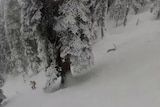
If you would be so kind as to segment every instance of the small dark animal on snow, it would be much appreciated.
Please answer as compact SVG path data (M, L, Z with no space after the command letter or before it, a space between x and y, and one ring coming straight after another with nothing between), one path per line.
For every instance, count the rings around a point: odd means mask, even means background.
M31 88L34 90L35 88L36 90L36 82L34 81L30 81Z
M114 43L113 45L114 47L110 49L107 50L107 53L113 51L117 50L116 49L116 45Z

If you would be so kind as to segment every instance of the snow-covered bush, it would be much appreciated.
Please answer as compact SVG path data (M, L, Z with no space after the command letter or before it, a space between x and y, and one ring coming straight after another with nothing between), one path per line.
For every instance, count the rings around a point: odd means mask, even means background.
M44 90L46 92L53 92L60 88L61 83L61 79L60 72L59 72L55 69L55 65L52 65L47 69L46 74L47 82L46 82Z

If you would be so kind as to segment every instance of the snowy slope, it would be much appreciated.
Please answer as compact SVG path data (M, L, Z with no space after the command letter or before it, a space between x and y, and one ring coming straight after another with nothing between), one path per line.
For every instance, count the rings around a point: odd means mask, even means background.
M74 78L74 83L67 88L58 91L50 94L44 93L42 89L44 85L45 81L45 77L41 74L31 79L37 81L37 88L34 92L29 85L29 79L25 84L21 76L17 79L10 78L6 83L4 90L9 102L4 107L159 107L160 105L160 41L160 21L155 21L153 15L147 11L132 17L129 20L129 24L125 27L120 27L113 30L109 30L106 34L105 39L97 43L94 49L95 61L95 65L88 74L85 75L78 78ZM117 50L109 53L106 51L114 46L112 46L113 43L117 45ZM136 25L137 19L139 19L139 23L137 27Z

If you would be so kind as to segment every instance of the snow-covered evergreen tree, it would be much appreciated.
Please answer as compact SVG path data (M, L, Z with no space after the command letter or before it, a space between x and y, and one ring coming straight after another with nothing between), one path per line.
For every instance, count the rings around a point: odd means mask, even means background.
M28 71L32 71L31 73L35 74L39 72L39 68L41 61L39 57L38 56L38 47L39 33L37 29L38 25L40 22L41 14L40 10L42 6L41 7L41 2L38 0L19 0L20 3L22 8L21 11L22 24L21 31L21 38L20 38L24 47L25 51L25 56L26 56L28 61L27 60L26 66L28 62L28 70Z
M153 3L152 7L151 8L151 12L155 14L157 19L159 19L160 17L160 0L155 0Z
M139 9L143 8L148 2L147 0L114 0L110 6L108 10L109 16L110 14L110 19L114 20L116 23L116 25L117 27L120 20L123 24L123 26L125 26L127 22L127 16L130 10L133 10L135 13L136 14L138 13Z
M90 31L88 22L89 23L91 23L84 10L85 8L82 2L81 1L69 0L63 4L60 9L60 11L62 15L63 16L59 17L59 21L58 22L56 27L55 25L55 29L58 33L58 35L62 44L61 49L61 58L63 58L63 59L68 55L70 55L71 67L71 71L73 75L78 75L81 73L85 72L93 63L93 58L91 46L91 35L92 33Z
M116 22L116 26L118 26L118 22L121 21L122 21L124 26L126 23L127 17L129 10L129 2L126 0L116 0L109 9L109 11L110 19L114 20Z
M101 14L97 16L99 16L99 20L96 22L100 23L97 25L100 25L101 31L101 35L103 39L104 36L105 24L105 20L106 16L105 18L106 14L104 13L106 13L108 6L107 8L108 2L108 0L101 0L99 8L99 13Z
M129 3L130 3L130 7L134 10L135 14L137 14L139 10L140 9L144 7L148 2L147 0L130 0Z
M20 31L21 27L21 17L20 12L21 10L18 0L6 0L4 1L5 3L4 14L5 28L6 34L8 41L8 42L10 46L11 55L11 59L10 61L12 62L13 68L12 73L20 73L25 71L25 58L23 52L24 54L24 51L21 40L20 35L21 35Z
M94 5L92 3L88 3L88 4L85 2L93 2L85 0L81 1L67 0L69 1L64 1L59 10L59 14L61 15L56 16L54 20L56 20L56 26L53 26L56 33L57 37L52 37L53 41L55 39L59 45L55 48L59 54L57 55L55 59L62 60L60 59L64 60L67 55L70 55L71 66L71 70L74 75L79 75L75 73L82 71L81 72L81 73L87 69L93 62L93 57L91 51L91 43L94 37L94 35L92 25L94 22L99 23L98 21L100 21L102 15L100 15L103 10L105 14L105 12L104 10L106 5L102 6L104 7L104 9L99 7L101 7L103 3L106 3L106 1L100 1L100 4L97 0L98 5L96 10L89 9L89 8ZM61 61L55 62L58 66L62 67L61 63L63 63L63 61ZM96 16L100 16L97 19L93 16L89 15L93 12ZM96 19L94 20L93 17ZM53 25L48 25L51 26Z
M8 41L8 39L6 35L5 28L4 12L4 1L2 0L0 2L0 74L2 74L2 75L6 73L9 73L12 69L12 65L10 61L11 57L11 52L10 47Z
M58 19L54 18L59 16L59 11L58 13L59 7L63 1L63 0L56 1L50 0L41 0L43 7L41 9L41 16L40 23L38 28L40 32L40 37L44 44L44 45L42 49L43 51L43 55L46 55L45 60L45 68L47 80L44 90L47 92L51 92L56 90L59 86L55 86L56 85L55 82L60 79L57 78L61 77L59 75L59 71L54 67L58 66L60 67L61 60L60 55L60 45L61 47L60 39L57 34L57 32L53 29L54 25L55 27L56 21ZM58 87L56 88L54 87ZM61 79L60 80L61 82Z
M110 1L106 0L86 0L85 3L86 1L85 5L88 9L89 10L85 13L87 13L89 18L90 18L91 22L91 29L93 32L93 36L94 36L96 37L91 37L96 40L98 38L97 36L97 32L100 31L101 31L101 36L103 39L104 35L105 19L106 14L108 9L107 10L108 6L108 2Z
M54 15L54 19L56 23L56 26L50 25L52 23L49 23L49 26L53 27L53 30L51 33L48 38L51 43L54 44L50 46L54 48L53 52L54 54L52 57L52 63L48 69L47 71L49 75L48 76L48 80L46 84L45 91L50 92L54 90L55 79L56 80L62 79L61 81L63 81L63 74L65 72L71 72L73 76L76 76L81 74L87 71L89 67L93 64L93 58L91 46L91 34L90 23L91 23L89 18L88 18L86 12L85 14L86 8L82 1L74 0L68 0L61 3L57 2L58 3L60 7L57 7L59 11L58 11L57 15ZM62 70L59 70L55 68L57 66ZM60 79L59 77L59 73L57 72L60 72ZM52 8L54 7L53 5ZM52 30L52 29L48 29L51 30Z

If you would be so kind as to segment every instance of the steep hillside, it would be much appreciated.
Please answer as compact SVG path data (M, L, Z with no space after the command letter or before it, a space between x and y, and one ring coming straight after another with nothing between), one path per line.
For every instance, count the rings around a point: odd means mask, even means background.
M51 94L44 93L42 89L45 82L45 78L42 73L37 76L30 79L37 81L37 89L33 91L30 87L28 79L25 84L22 77L20 77L17 79L10 78L6 83L4 87L5 93L7 97L8 102L4 107L160 107L160 84L159 86L160 79L160 58L159 60L160 52L160 21L155 21L153 15L148 12L150 11L145 11L129 19L128 25L125 27L120 27L107 31L104 39L95 45L94 51L95 61L95 65L88 74L71 80L75 82L70 83L69 87L65 88ZM107 53L107 50L113 48L113 44L117 45L116 46L116 50L111 52ZM139 18L139 23L137 26L136 24Z

